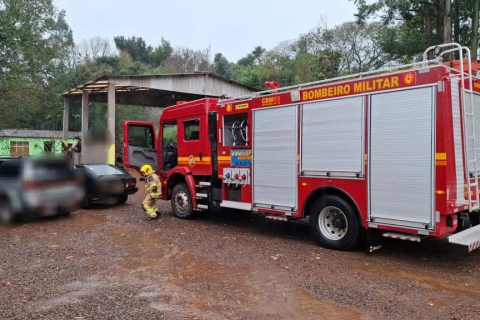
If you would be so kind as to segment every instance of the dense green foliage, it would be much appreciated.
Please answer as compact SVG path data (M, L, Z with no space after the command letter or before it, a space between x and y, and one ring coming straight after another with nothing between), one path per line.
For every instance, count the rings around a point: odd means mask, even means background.
M175 47L163 37L159 38L157 44L147 44L143 38L137 36L127 37L120 35L110 39L97 37L74 44L71 30L65 20L65 12L57 10L50 0L0 0L0 109L0 128L61 130L62 126L63 101L59 94L102 75L113 74L149 74L212 71L228 79L263 89L265 81L277 80L284 86L366 71L415 60L428 45L454 40L478 51L478 0L404 0L398 1L380 0L367 5L365 0L351 0L358 8L357 18L334 27L321 24L302 34L295 39L282 42L273 48L264 48L260 44L236 62L231 62L221 53L211 54L209 46L203 50L194 50L183 47ZM129 106L117 106L118 133L123 119L151 120L159 116L158 110ZM106 105L90 104L90 126L106 126ZM75 103L71 106L70 119L70 130L80 131L80 103ZM373 22L371 17L379 17Z
M379 0L367 5L365 0L349 0L354 2L358 8L357 21L364 22L374 16L378 16L388 32L380 46L395 59L406 61L416 57L428 47L440 43L448 43L454 41L471 48L475 59L478 49L478 6L479 0L403 0L399 1Z

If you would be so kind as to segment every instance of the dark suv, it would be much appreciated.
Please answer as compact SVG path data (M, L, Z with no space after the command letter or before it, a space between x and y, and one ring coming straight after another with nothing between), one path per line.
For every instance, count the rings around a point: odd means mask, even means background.
M39 156L35 157L28 157L5 159L0 160L0 223L10 223L17 218L35 218L40 216L57 215L65 215L79 208L84 196L84 190L82 178L73 169L69 159L57 156Z

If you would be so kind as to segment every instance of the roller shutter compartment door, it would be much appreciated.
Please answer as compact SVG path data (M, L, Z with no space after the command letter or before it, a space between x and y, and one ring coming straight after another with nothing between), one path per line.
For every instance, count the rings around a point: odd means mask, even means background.
M420 228L432 223L433 211L433 181L434 145L433 87L427 87L372 95L370 113L370 137L369 172L370 216L373 222Z
M480 170L478 164L480 160L480 95L475 93L473 95L473 111L474 115L475 135L475 153L477 161L477 169ZM465 102L466 106L465 108L466 112L472 111L471 106L470 92L466 90L465 95ZM471 120L466 122L467 135L472 137ZM472 144L470 141L467 145L470 158L473 158L472 151L473 153ZM474 171L473 164L469 169L470 173Z
M255 110L254 113L253 136L253 203L259 206L277 206L289 208L296 207L297 197L297 105Z
M326 175L330 172L330 176L355 176L363 174L364 162L364 96L358 96L327 101L323 101L305 104L302 109L302 155L301 160L302 170L305 175Z

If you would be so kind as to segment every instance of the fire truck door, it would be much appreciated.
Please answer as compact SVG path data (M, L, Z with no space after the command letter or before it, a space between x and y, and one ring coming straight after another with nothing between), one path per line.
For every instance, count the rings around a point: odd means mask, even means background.
M143 164L150 164L156 172L158 170L158 154L155 148L156 144L155 129L154 125L150 122L136 121L128 121L124 121L124 133L123 156L124 167L139 169Z
M180 119L178 123L179 127L178 137L179 141L178 146L178 164L189 167L194 175L212 175L211 156L211 146L208 139L208 135L207 118L205 114L200 114Z
M435 110L434 87L425 87L371 95L370 115L369 168L369 211L370 219L373 223L394 225L422 229L432 229L434 225L434 183L435 143L434 134Z

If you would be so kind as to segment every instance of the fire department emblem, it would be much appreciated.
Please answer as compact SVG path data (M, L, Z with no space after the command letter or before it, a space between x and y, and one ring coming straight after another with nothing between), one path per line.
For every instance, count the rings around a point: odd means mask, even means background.
M403 83L407 85L414 84L416 80L415 73L411 72L410 72L403 76Z
M188 159L188 162L190 167L194 167L195 165L195 159L193 155L190 155Z

